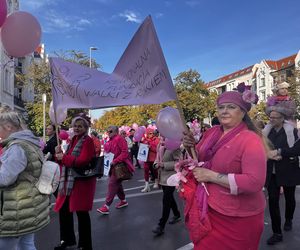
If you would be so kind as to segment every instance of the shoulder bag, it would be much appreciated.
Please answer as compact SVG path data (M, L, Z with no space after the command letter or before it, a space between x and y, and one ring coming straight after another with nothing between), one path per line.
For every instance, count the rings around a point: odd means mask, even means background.
M120 163L115 164L112 169L112 170L118 181L128 180L132 178L133 175L132 174L129 170L127 166L124 162L120 162Z
M80 179L93 177L97 177L99 178L103 176L104 166L104 156L99 156L101 157L93 157L92 160L89 165L88 165L84 167L74 167L72 168L73 172L73 177L76 179Z

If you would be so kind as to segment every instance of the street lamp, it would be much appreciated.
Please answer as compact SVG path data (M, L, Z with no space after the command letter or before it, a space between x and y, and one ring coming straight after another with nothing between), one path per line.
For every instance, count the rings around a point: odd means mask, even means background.
M96 47L90 47L89 50L89 67L92 68L92 50L98 50L98 48Z
M46 138L44 137L46 137L45 133L46 125L46 113L45 109L46 101L47 97L46 99L46 95L45 93L43 94L42 95L43 111L43 141L46 142Z
M92 68L92 51L98 50L98 48L96 47L90 47L89 50L89 68ZM91 109L90 108L88 114L91 119L92 122L91 112ZM90 130L89 128L89 132L90 134Z

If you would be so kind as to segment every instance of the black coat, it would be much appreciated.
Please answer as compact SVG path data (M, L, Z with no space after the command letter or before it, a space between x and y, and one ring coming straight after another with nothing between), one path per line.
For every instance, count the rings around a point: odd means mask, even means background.
M267 170L266 187L270 180L273 170L273 166L275 166L275 170L276 182L278 186L294 186L300 184L300 173L299 162L298 157L290 157L284 154L282 156L282 160L278 161L272 160L268 160L267 165ZM281 148L282 149L288 149L289 147L287 140L287 136L283 127L277 132L272 128L268 136L269 140L273 143L275 149ZM298 138L297 133L297 129L294 129L295 142ZM285 150L282 151L285 152Z
M55 161L54 158L55 152L55 148L57 145L57 138L55 134L54 136L49 139L46 143L44 150L43 148L43 153L46 154L47 154L49 151L51 155L48 159L48 160Z

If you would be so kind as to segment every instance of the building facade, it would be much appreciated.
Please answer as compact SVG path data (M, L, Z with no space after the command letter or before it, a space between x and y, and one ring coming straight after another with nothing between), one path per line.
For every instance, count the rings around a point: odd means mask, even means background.
M296 54L294 54L289 56L275 61L273 60L263 60L260 62L243 69L222 77L216 80L207 83L207 86L210 91L215 91L219 94L225 91L229 91L235 88L239 83L243 82L247 85L251 85L252 90L256 92L259 97L259 101L266 101L267 97L273 94L272 90L274 89L275 85L288 80L287 79L295 74L295 70L300 70L300 51Z

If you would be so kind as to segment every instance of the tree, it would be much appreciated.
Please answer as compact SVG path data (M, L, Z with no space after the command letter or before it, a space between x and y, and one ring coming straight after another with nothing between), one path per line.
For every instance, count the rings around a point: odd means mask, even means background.
M249 112L249 114L250 118L254 121L258 121L260 120L266 123L270 120L269 119L265 112L266 107L266 103L264 102L259 102L258 104L253 107L252 108Z
M300 69L295 68L294 72L288 78L287 76L287 81L290 85L289 92L289 94L296 104L296 113L295 117L296 119L300 119Z
M195 119L201 120L210 115L213 116L215 113L215 107L216 93L210 93L204 84L200 77L200 74L195 70L190 69L190 70L179 73L177 77L174 79L176 91L185 116L185 119L189 121Z
M46 94L47 98L46 107L46 123L50 125L50 119L48 115L49 111L49 106L52 99L51 87L51 83L50 68L48 62L44 61L39 62L33 62L28 69L27 74L23 75L16 72L16 78L19 83L27 85L30 81L34 87L34 102L30 102L26 103L26 107L28 114L28 119L27 123L29 128L34 131L38 135L42 135L43 129L43 113L42 94ZM70 50L65 52L55 52L55 55L64 59L65 60L77 63L84 65L89 66L89 57L82 52L78 52L74 50ZM62 125L65 127L68 127L72 119L76 113L83 112L87 112L87 110L81 109L69 109L67 118ZM92 61L92 66L99 68L102 67L93 60Z

